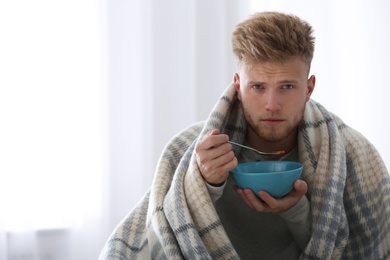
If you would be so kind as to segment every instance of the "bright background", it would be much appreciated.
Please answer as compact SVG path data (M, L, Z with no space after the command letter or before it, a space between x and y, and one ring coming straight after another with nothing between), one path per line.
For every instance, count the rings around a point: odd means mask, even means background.
M0 259L51 259L55 260L96 259L104 243L114 228L136 204L150 187L158 158L163 148L173 135L195 121L204 120L223 91L232 80L236 68L230 48L230 36L234 26L255 11L274 10L294 13L311 23L314 29L317 43L311 72L318 78L313 98L341 117L345 122L365 135L379 150L388 168L390 164L389 139L390 125L387 114L390 108L387 76L390 65L390 37L388 13L390 2L384 0L370 1L341 1L215 0L168 0L164 1L142 0L76 0L18 0L12 1L0 0Z

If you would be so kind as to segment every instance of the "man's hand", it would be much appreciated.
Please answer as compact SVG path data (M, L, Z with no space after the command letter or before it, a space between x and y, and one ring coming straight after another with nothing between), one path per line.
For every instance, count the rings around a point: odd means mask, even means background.
M234 154L232 149L232 145L228 143L229 137L225 134L220 134L220 131L218 129L214 129L209 133L199 142L195 148L196 158L200 171L204 179L210 184L216 186L223 184L228 177L229 171L235 168L238 163L237 159Z
M251 208L259 212L265 212L278 213L286 211L295 205L301 198L303 196L307 193L308 188L307 183L302 180L296 180L293 186L293 190L281 199L276 199L264 191L260 191L258 194L263 201L257 198L253 192L249 189L243 190L236 186L234 186L235 191L239 194L246 204Z

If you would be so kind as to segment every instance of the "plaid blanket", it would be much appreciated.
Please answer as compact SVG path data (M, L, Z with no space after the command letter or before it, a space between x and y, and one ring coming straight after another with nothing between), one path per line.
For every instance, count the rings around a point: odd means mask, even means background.
M300 259L390 259L390 183L389 174L378 152L363 136L343 123L339 118L311 99L307 104L304 118L299 130L298 145L300 160L304 167L302 177L308 184L309 190L307 195L311 203L312 225L312 236ZM118 225L108 240L100 255L100 259L239 259L219 219L197 166L193 151L196 144L209 130L217 128L229 135L232 141L243 142L246 131L246 124L233 85L229 85L205 122L197 123L182 131L169 142L160 157L151 188L125 219ZM240 153L238 148L235 153Z

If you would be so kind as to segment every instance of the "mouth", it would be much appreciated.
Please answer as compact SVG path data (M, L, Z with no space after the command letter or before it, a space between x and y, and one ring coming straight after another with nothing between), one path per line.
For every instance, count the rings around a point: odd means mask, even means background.
M264 118L266 119L262 119L261 122L266 123L264 124L276 125L284 122L285 121L284 119L274 118Z

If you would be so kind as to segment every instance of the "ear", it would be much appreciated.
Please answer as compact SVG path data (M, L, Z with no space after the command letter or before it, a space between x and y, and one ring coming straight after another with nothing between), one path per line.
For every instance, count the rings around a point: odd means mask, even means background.
M240 78L237 72L236 74L235 72L234 77L234 83L233 83L238 96L239 101L241 97L240 96Z
M308 80L307 85L306 100L307 102L310 98L313 92L315 87L316 79L314 75L312 75Z

